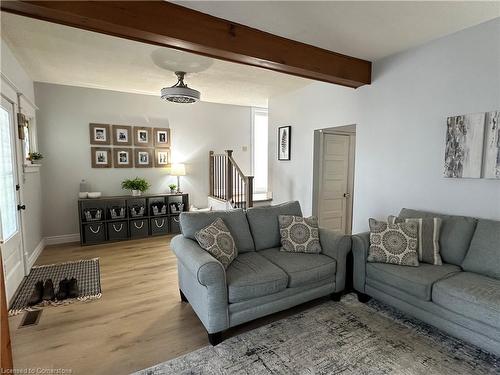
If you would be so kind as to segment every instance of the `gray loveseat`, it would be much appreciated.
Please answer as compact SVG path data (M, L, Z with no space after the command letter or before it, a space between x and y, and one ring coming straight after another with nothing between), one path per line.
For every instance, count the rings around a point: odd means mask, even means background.
M454 336L470 342L496 355L500 355L500 221L495 221L468 217L443 215L403 208L399 216L403 218L430 217L442 217L440 242L443 265L439 266L421 263L419 267L409 267L387 264L366 262L369 245L369 233L364 233L353 236L354 276L354 285L360 301L366 302L370 296L395 307Z
M340 292L344 289L346 270L346 256L351 248L351 237L320 228L321 254L290 253L280 252L280 240L278 215L302 215L299 202L292 202L275 206L250 208L246 211L239 209L227 211L197 212L181 213L180 220L182 233L171 240L171 248L177 257L179 285L182 300L190 304L207 330L210 343L215 345L222 340L221 332L229 328L291 307L324 296L331 295L334 300L340 300ZM223 265L199 246L194 236L197 231L210 224L221 216L234 238L239 254L225 271Z

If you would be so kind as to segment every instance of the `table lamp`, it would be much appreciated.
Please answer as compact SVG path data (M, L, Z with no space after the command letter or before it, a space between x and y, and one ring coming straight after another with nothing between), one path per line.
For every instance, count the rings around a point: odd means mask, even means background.
M178 164L172 164L171 168L170 175L175 176L177 176L177 193L181 193L180 184L180 176L185 176L186 174L185 165L181 163L176 163Z

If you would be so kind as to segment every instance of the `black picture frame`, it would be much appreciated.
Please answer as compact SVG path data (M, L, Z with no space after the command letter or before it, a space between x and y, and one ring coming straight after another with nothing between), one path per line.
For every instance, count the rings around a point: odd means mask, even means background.
M277 143L278 160L283 161L287 161L291 160L291 126L282 126L278 128Z

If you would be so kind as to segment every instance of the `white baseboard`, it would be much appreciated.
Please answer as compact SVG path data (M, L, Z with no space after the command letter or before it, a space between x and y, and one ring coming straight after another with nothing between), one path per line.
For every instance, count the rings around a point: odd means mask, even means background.
M46 246L51 245L67 243L74 242L79 242L81 236L77 233L71 234L56 236L46 237L41 239L39 243L30 255L25 258L26 259L28 271L30 270L35 263L37 259L45 248Z
M45 247L46 245L46 239L44 238L43 237L32 253L29 257L27 261L28 270L30 270Z
M78 242L80 241L80 237L79 233L73 233L75 234L70 234L55 236L46 237L45 240L45 244L46 246L51 245L67 243L74 242Z

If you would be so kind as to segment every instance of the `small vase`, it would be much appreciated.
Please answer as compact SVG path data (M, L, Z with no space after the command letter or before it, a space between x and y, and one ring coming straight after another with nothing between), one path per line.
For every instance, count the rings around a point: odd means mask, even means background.
M141 196L142 192L139 190L132 190L132 196Z
M176 192L176 190L174 189L170 189L170 194L175 194Z

